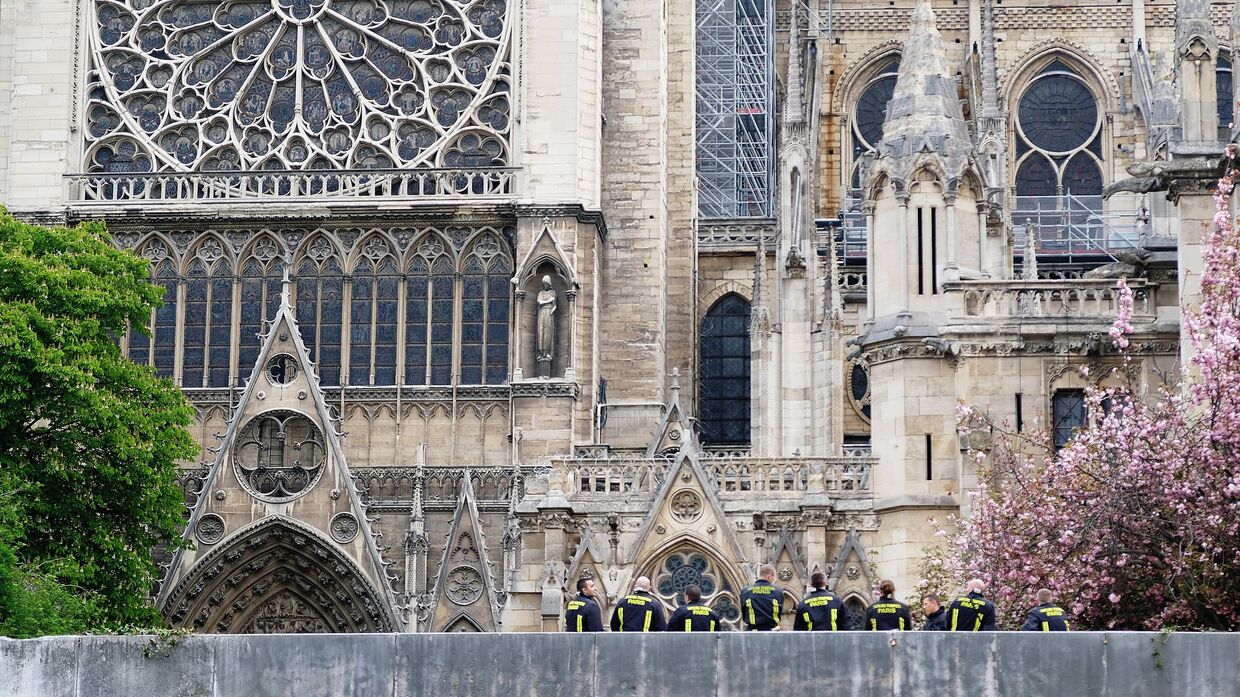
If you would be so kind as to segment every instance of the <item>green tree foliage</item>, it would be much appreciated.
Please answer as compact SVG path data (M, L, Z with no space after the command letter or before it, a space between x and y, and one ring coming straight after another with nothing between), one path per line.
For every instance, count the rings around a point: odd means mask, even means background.
M65 610L69 615L65 629L74 629L73 617L85 612L92 627L159 623L158 615L146 600L156 574L151 552L159 544L179 545L184 500L175 480L177 461L195 457L199 449L187 429L193 411L173 384L123 356L116 340L130 324L142 327L161 300L161 290L150 284L147 261L113 248L102 225L88 224L72 228L45 228L20 222L0 210L0 475L0 498L7 490L11 514L0 517L0 589L23 589L35 598L0 595L0 626L17 612ZM61 591L75 595L80 603L70 603Z

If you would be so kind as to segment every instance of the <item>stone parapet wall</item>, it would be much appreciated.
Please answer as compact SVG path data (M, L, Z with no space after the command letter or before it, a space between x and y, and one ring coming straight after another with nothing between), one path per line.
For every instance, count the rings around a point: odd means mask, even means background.
M264 697L268 695L396 697L459 695L718 695L925 696L977 694L1010 697L1077 695L1137 697L1174 694L1225 697L1240 695L1240 684L1235 679L1235 657L1240 654L1240 634L1073 633L1068 635L895 633L744 634L726 633L711 635L497 635L493 634L194 636L145 655L148 637L64 637L22 641L0 640L0 695L16 697L87 697L123 695L134 697Z

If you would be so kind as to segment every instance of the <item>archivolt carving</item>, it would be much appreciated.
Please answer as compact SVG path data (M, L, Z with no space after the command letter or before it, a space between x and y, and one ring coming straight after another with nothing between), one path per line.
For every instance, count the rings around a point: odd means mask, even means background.
M217 4L188 0L97 0L88 83L86 168L90 171L125 172L501 166L507 162L510 121L509 18L504 0L235 0Z
M245 529L201 559L171 593L164 609L170 623L208 633L235 633L276 631L285 619L295 622L301 631L362 632L391 632L396 623L378 592L349 559L315 533L287 518L271 517Z
M878 67L880 59L901 55L903 48L903 42L895 39L891 39L878 44L866 51L863 55L848 66L838 81L832 102L832 110L838 114L845 112L845 104L851 104L855 99L857 95L853 94L864 81L858 77L863 76L868 79L867 73Z

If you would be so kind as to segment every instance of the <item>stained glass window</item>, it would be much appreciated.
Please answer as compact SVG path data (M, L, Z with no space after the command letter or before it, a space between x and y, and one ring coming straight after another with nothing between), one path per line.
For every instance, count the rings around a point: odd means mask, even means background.
M1061 61L1053 61L1028 86L1020 99L1017 112L1016 149L1019 158L1016 175L1017 196L1046 197L1065 195L1080 197L1101 196L1103 185L1101 158L1102 121L1098 100L1083 80Z
M363 245L366 256L357 263L352 274L349 385L395 385L396 361L396 342L400 282L398 265L386 242L375 236Z
M862 600L856 597L849 597L844 601L845 607L845 629L852 631L858 631L866 629L865 623L866 615L866 605Z
M1233 80L1232 62L1227 56L1219 56L1216 67L1216 86L1218 117L1220 127L1228 128L1234 119Z
M850 394L854 406L863 417L868 420L871 415L871 397L868 365L859 361L852 363L849 373L849 382Z
M178 276L174 262L168 257L166 248L157 243L146 248L145 255L153 261L152 280L154 284L163 288L162 304L154 311L148 324L140 330L131 330L129 334L129 357L136 363L153 366L158 376L170 378L174 376L175 354L177 344L176 323L178 311Z
M700 387L699 410L703 444L732 445L748 444L750 440L750 343L749 338L750 304L739 296L733 294L724 297L711 307L703 321L701 335L699 383Z
M427 385L427 364L429 329L429 265L424 257L418 256L411 262L407 279L407 303L405 333L405 383L412 385Z
M1056 449L1061 448L1075 437L1076 432L1086 425L1087 413L1084 390L1078 389L1063 389L1055 391L1052 400L1052 413L1054 445Z
M340 385L343 294L344 277L339 259L332 253L330 243L320 237L323 246L312 243L308 258L302 261L297 271L297 290L296 311L302 337L314 363L321 383L327 385Z
M690 585L697 585L701 591L702 601L716 610L726 628L736 628L740 615L734 590L729 582L706 556L697 552L690 551L671 553L663 562L656 573L652 575L655 592L670 611L685 604L684 589Z
M278 311L282 289L282 279L284 260L279 254L279 244L269 238L261 238L251 248L250 257L241 264L242 272L240 279L239 368L238 381L250 378L260 347L260 334Z
M873 78L867 83L856 103L852 121L852 132L850 136L852 161L851 189L859 189L862 185L862 154L875 151L882 139L888 105L894 93L899 65L899 60L891 60L880 67Z
M505 165L510 125L510 17L505 0L450 1L446 0L231 0L225 3L196 0L97 0L87 91L87 170L107 172L353 168Z

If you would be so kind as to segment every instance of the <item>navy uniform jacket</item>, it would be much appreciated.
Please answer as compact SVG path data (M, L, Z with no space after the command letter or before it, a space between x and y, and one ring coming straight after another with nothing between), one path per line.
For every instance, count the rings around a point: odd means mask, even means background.
M575 599L569 601L565 617L566 622L565 631L572 632L603 632L604 628L601 618L601 611L596 601L592 598L583 594L578 594Z
M996 630L994 605L979 592L973 592L965 596L958 597L949 606L947 614L947 627L949 631L992 631Z
M742 616L749 630L772 630L779 624L780 612L784 598L784 591L765 580L760 579L742 591L740 599L741 603Z
M807 596L797 607L794 623L794 631L836 631L844 628L846 621L846 609L842 601L830 591L826 589L818 589Z
M922 629L924 631L947 631L947 613L945 608L941 607L934 613L927 616L926 621Z
M867 627L871 630L883 631L888 630L912 630L912 624L911 615L907 605L889 596L884 596L877 602L870 606L867 612Z
M667 628L661 603L647 592L636 591L618 602L610 623L612 631L644 632L653 631L663 631Z
M720 619L714 611L700 601L680 606L672 615L667 624L667 631L688 632L709 632L716 631L720 625Z
M1062 608L1050 603L1039 605L1032 609L1025 623L1021 626L1021 631L1070 631L1070 626L1066 619L1066 613Z

